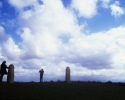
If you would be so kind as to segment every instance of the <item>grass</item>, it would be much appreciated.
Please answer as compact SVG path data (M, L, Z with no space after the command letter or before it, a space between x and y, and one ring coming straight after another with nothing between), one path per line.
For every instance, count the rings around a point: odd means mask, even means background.
M112 84L108 84L90 83L68 83L70 84L64 83L10 83L0 83L0 100L3 99L22 99L22 100L26 99L43 100L125 100L125 86L121 86Z

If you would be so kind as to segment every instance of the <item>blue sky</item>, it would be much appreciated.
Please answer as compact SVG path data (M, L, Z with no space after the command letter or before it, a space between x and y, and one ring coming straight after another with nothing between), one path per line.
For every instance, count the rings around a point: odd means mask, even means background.
M125 0L0 0L0 62L6 59L7 65L14 64L15 68L15 81L39 81L39 70L43 68L45 72L44 75L44 80L65 80L65 70L68 65L71 70L71 80L100 81L107 81L109 80L114 81L118 81L125 82L125 51L124 53L125 45L125 25L124 21L125 15ZM6 80L6 76L4 76L4 80Z

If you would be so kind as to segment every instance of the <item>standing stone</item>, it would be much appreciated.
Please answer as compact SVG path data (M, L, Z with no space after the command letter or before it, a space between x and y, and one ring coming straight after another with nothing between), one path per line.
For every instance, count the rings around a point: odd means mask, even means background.
M66 72L65 79L66 83L70 83L70 68L68 67L66 67Z
M14 66L15 65L11 64L9 66L7 78L7 82L10 83L14 83Z

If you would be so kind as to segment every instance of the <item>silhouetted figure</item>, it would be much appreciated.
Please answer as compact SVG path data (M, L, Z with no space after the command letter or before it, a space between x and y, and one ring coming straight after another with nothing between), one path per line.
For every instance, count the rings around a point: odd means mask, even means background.
M39 69L40 77L40 82L43 82L43 76L44 70L42 68L40 71Z
M3 61L1 65L1 73L0 82L2 82L3 77L6 73L7 76L8 72L6 71L7 70L5 69L10 67L7 67L6 62L7 61Z

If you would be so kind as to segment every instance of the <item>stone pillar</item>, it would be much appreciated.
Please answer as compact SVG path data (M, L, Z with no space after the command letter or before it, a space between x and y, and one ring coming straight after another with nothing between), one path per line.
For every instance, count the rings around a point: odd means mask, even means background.
M10 83L14 83L14 65L12 64L10 64L8 69L7 82Z
M68 67L66 67L66 72L65 79L66 83L70 83L71 82L70 79L70 68Z

